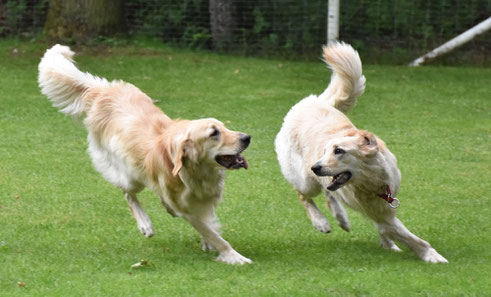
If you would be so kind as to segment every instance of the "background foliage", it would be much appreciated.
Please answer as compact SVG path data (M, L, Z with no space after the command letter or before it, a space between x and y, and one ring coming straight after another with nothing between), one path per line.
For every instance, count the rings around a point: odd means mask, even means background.
M491 15L491 0L396 0L392 1L370 0L353 0L341 1L340 38L351 43L366 56L376 57L383 52L386 60L396 59L402 56L404 61L415 55L420 54L437 46L485 19ZM326 27L327 0L234 0L234 18L232 47L226 50L247 54L280 54L318 56L320 45L326 42ZM211 49L210 15L208 7L208 0L170 0L166 1L154 0L126 0L125 5L125 17L128 36L143 35L157 38L165 42L191 48ZM0 36L25 34L32 35L41 32L50 0L0 0ZM488 52L491 45L489 33L473 41L462 49L454 58L470 58L479 63L488 62ZM377 61L383 60L380 56Z

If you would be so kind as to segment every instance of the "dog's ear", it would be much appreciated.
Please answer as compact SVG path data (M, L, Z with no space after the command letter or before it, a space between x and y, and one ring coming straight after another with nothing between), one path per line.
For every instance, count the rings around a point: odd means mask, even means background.
M173 176L177 176L181 169L182 169L183 163L183 159L190 154L190 150L192 150L192 141L189 137L189 135L185 135L187 136L181 137L175 141L175 148L172 156L172 160L174 167L172 171Z
M379 150L376 138L374 134L372 133L366 132L364 131L361 135L362 141L361 150L364 156L368 157L372 157L376 155L377 154Z

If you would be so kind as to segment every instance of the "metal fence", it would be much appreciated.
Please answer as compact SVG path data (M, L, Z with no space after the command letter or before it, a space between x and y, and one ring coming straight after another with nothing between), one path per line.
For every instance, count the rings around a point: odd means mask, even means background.
M186 47L207 49L241 53L251 55L280 53L297 56L318 55L320 45L326 42L326 32L327 0L125 0L125 32L132 36L140 35L158 38L164 42ZM377 57L396 57L400 60L408 60L463 32L491 15L491 2L487 0L394 0L390 1L374 0L341 1L340 20L340 39L351 43L363 53ZM49 0L0 0L0 36L34 35L41 33L49 6ZM488 60L491 46L491 37L489 33L470 42L459 51L459 56L480 60Z

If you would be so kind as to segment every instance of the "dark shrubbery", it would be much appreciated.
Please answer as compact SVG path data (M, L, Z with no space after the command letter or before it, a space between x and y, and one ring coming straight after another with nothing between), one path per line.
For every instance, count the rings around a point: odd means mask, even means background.
M371 52L375 55L381 52L401 53L410 52L422 52L436 46L462 32L488 17L491 10L491 2L487 0L395 0L391 1L369 0L341 1L340 32L341 39L353 44L362 51ZM225 50L248 54L266 54L289 53L297 55L318 54L320 45L326 42L326 31L327 0L232 0L234 5L233 32ZM125 18L129 36L144 35L158 38L165 42L192 48L212 49L213 44L210 23L209 0L125 0ZM50 0L0 0L0 36L37 33L42 30ZM485 36L473 41L473 49L479 50L489 46L490 41Z
M49 0L0 0L0 37L10 35L16 35L35 34L39 33L43 26L46 18Z

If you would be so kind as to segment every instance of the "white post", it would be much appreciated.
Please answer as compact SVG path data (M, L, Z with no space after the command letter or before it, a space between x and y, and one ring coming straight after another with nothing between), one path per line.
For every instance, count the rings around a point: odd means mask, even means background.
M334 42L334 41L338 40L339 34L339 8L340 10L339 0L328 0L328 8L327 29L327 39L328 43Z
M462 45L476 37L478 35L482 34L491 29L491 16L489 18L454 38L433 50L426 54L418 58L409 64L409 66L418 66L426 61L446 53Z

